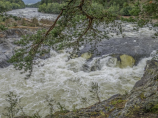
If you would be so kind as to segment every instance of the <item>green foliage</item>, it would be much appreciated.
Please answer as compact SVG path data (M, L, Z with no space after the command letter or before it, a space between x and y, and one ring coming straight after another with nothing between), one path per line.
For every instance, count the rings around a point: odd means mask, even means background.
M46 3L44 4L53 3L58 3L60 4L67 1L65 0L41 0L41 4L42 4Z
M132 7L131 6L127 6L125 7L124 7L120 10L120 14L124 16L130 16L131 15L130 12L132 9Z
M114 100L110 103L113 105L116 105L125 101L125 100L120 99L118 100Z
M9 106L5 107L6 113L3 113L3 115L8 117L9 118L14 118L15 116L16 114L17 116L18 111L19 113L20 107L18 107L18 103L20 102L20 98L12 92L8 92L10 93L5 96L7 97L6 100L9 104Z
M108 10L110 13L115 14L115 15L119 13L119 8L120 10L119 6L120 5L115 3L115 1L110 7Z
M50 13L59 14L61 10L62 7L63 9L64 4L54 3L48 3L47 6L44 2L44 4L40 5L38 10L39 12L43 12Z
M21 0L0 0L0 12L3 12L8 11L14 9L18 9L26 7L25 6L24 2Z
M151 108L151 112L156 113L158 113L158 104L156 104Z
M4 31L8 29L8 27L7 29L4 25L0 24L0 31Z
M85 11L87 11L89 15L95 15L95 17L99 17L99 16L103 15L104 9L103 5L98 3L92 3L90 8L89 6L88 9Z
M92 82L92 83L90 91L92 94L91 96L92 98L96 98L100 104L101 101L99 95L99 88L98 83Z
M23 39L17 42L15 42L15 44L19 44L23 47L22 48L16 51L15 50L16 54L11 58L10 62L12 63L13 62L22 62L19 64L15 64L15 68L21 70L24 68L25 68L24 71L32 70L31 64L32 66L33 64L33 60L38 52L39 51L34 52L34 49L31 49L30 45L28 46L29 42L32 41L33 41L32 45L36 45L37 47L35 48L39 48L38 45L35 44L40 43L42 36L44 39L43 35L45 31L46 30L41 30L43 31L38 31L36 35L28 36L28 35L23 37ZM46 51L42 51L41 49L41 53L43 53ZM24 47L27 45L28 47ZM29 50L30 48L30 51L27 50ZM25 62L27 63L24 63Z
M158 18L158 11L157 13L158 9L158 6L157 8L158 4L158 0L153 1L155 2L147 2L147 3L143 5L143 10L145 14L150 16L154 18Z
M149 22L149 20L141 19L138 20L138 25L139 27L143 27L145 25Z
M141 12L140 7L140 3L138 2L136 2L132 8L132 9L133 10L129 11L130 15L134 16L138 16L140 13Z
M68 111L63 104L62 106L60 102L57 103L58 108L60 111L60 113L67 113Z
M146 113L151 113L149 112L153 113L156 113L157 115L158 111L158 104L150 104L152 103L148 104L147 105L144 110Z

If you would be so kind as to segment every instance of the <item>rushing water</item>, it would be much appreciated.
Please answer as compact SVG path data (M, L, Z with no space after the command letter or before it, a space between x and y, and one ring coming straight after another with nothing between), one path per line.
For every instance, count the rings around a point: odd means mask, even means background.
M57 16L57 14L47 14L38 12L38 9L36 8L26 8L24 9L20 9L14 10L7 12L7 14L20 17L24 18L33 19L31 18L36 18L40 20L40 19L44 19L55 20L55 19Z
M81 97L87 97L88 99L91 94L89 91L91 87L91 82L97 82L100 87L100 93L101 101L115 94L120 93L124 93L132 88L135 82L139 80L143 73L143 72L147 58L144 59L136 66L123 69L111 67L107 66L108 60L111 57L102 58L101 63L102 67L101 70L89 72L84 72L80 70L82 70L82 66L85 62L85 59L79 58L73 59L67 62L67 53L58 54L53 51L51 53L51 58L44 60L40 60L40 63L45 65L41 67L35 65L33 75L28 81L24 79L25 76L21 74L17 71L11 66L7 68L0 70L0 82L1 86L0 93L1 97L0 102L0 111L4 111L4 107L7 105L5 101L5 94L9 92L9 91L13 91L22 98L21 106L24 106L24 111L28 114L33 114L37 110L41 110L39 114L44 116L48 114L49 110L45 102L45 96L48 95L52 98L58 102L65 105L66 108L71 109L74 104L77 108L84 107L86 105L81 103ZM89 104L95 103L97 101L89 100L90 102Z
M51 53L51 57L45 60L38 60L38 65L34 66L33 73L30 79L24 80L25 74L20 74L20 72L16 70L11 66L0 70L0 115L2 118L6 118L1 114L5 112L4 108L9 104L5 101L6 95L10 90L17 94L21 99L20 105L24 107L25 114L31 115L39 111L39 114L44 117L49 114L49 109L45 101L45 97L48 95L52 98L57 102L59 102L63 105L68 109L72 109L74 105L77 108L85 107L90 104L94 104L98 100L93 100L90 96L92 93L89 91L91 87L92 82L98 83L100 90L99 95L102 101L115 94L120 93L122 94L131 89L135 83L137 81L141 78L144 72L144 68L146 64L146 60L150 59L150 57L142 59L136 66L132 67L128 67L123 69L116 67L110 67L109 61L110 55L100 59L101 70L86 72L82 71L83 69L83 64L87 63L85 59L81 57L77 58L67 61L68 54L64 52L59 54L52 50ZM127 25L127 23L124 27L126 31L125 36L134 37L150 36L156 31L150 30L147 28L142 28L138 31L132 31L131 24ZM7 13L14 15L15 11L19 12L23 11L21 14L28 18L35 16L33 12L27 12L35 9L35 14L37 9L28 8L23 10L15 10ZM89 104L82 103L81 98L85 97L89 100ZM93 66L93 62L97 59L95 57L88 66ZM44 17L48 18L43 13L42 16L38 16L39 18ZM112 34L116 37L121 37L114 34ZM20 111L18 115L22 114Z

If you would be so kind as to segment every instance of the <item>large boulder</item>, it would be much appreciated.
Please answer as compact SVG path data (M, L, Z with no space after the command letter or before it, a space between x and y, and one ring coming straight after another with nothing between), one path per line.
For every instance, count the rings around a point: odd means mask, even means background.
M8 40L6 39L0 39L0 68L1 68L9 66L9 62L8 64L7 60L10 59L13 54L14 45Z
M96 44L92 42L91 44L86 44L82 50L81 49L80 54L86 53L87 52L91 52L91 50L93 50L93 54L91 58L100 56L105 55L120 55L124 54L132 56L135 59L136 63L137 64L141 58L145 57L149 57L151 52L158 49L158 40L153 38L133 38L127 37L125 38L115 38L107 40L106 40L99 42Z
M14 45L14 41L19 40L20 40L21 36L24 35L28 34L32 34L33 33L27 30L19 29L8 29L8 30L1 32L0 33L0 68L2 68L6 67L10 65L8 62L9 59L13 56L14 52L15 49L20 48L16 45Z

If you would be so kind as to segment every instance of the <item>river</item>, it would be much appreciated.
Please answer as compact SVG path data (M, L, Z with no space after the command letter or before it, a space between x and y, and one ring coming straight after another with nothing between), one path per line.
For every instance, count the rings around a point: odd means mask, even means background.
M123 94L127 91L130 91L135 83L142 77L144 72L144 68L148 59L151 59L151 57L143 58L136 66L132 67L123 68L115 67L108 65L110 56L105 57L100 60L101 64L101 70L86 72L83 71L83 66L86 62L86 59L80 57L67 61L68 54L66 52L58 53L52 50L51 53L51 57L45 60L39 60L39 65L34 66L33 73L30 79L24 80L25 74L20 74L19 71L14 69L12 65L6 68L0 69L0 113L1 118L6 118L1 114L5 112L4 108L9 104L5 101L6 97L5 95L11 91L17 94L21 99L20 106L22 106L26 114L31 115L37 112L43 117L49 114L49 109L45 101L45 97L49 96L57 102L59 102L63 105L68 109L73 109L73 107L80 108L88 106L89 104L91 105L98 102L90 97L93 94L88 90L90 90L92 82L97 82L100 88L99 91L99 95L102 101L115 94ZM6 13L27 18L37 17L39 19L44 18L53 19L57 15L52 15L48 14L38 13L36 8L28 8L24 9L14 10ZM149 36L155 33L153 30L149 30L149 28L144 28L140 29L140 32L133 32L129 29L133 26L129 23L128 28L126 24L126 30L129 30L125 34L127 35L141 37L144 33L144 37ZM82 103L83 96L87 98L89 102L88 104ZM94 65L90 62L90 66ZM19 115L22 113L20 112L17 114ZM57 108L56 105L53 107ZM94 57L93 61L96 59Z
M57 14L50 14L42 13L38 12L38 8L26 8L24 9L18 9L10 11L7 12L7 14L20 17L24 18L33 19L31 18L36 18L40 20L40 19L44 19L53 20L54 21L57 16Z

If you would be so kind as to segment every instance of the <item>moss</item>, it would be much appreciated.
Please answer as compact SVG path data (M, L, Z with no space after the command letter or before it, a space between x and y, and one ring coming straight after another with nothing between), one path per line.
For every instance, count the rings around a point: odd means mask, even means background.
M100 111L101 116L104 116L105 118L105 113L102 111Z
M55 115L55 117L60 115L64 115L69 112L68 110L64 110L62 111L58 111L53 114L54 117Z
M120 100L112 101L111 104L114 105L115 105L119 103L121 103L125 100L118 99Z
M128 112L129 111L127 114L124 115L127 117L133 117L131 116L138 114L136 113L140 113L141 109L140 111L140 107L135 105L134 107L129 108Z
M142 93L141 92L140 97L142 100L145 99L144 93Z
M113 105L117 108L124 108L126 101L127 100L118 99L116 100L111 101L111 105Z
M158 113L158 104L154 105L151 109L151 112L154 113Z

